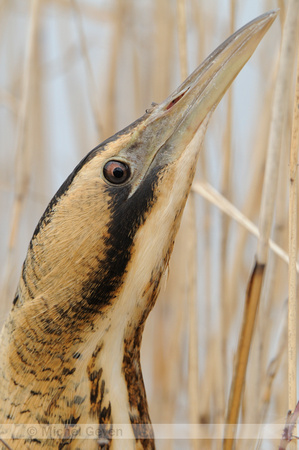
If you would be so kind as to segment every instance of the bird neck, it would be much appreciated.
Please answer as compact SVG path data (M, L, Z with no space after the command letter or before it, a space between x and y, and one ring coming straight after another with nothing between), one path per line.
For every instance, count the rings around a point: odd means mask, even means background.
M143 328L143 324L140 325L133 334L129 333L121 340L119 340L119 333L115 333L113 329L109 329L102 342L97 345L89 359L87 367L87 372L90 385L90 408L89 415L91 419L101 424L112 424L116 427L125 424L130 426L131 438L135 441L140 443L142 448L154 448L153 433L150 420L140 361L140 350Z
M14 339L11 343L10 353L19 356L10 367L10 377L14 380L16 400L26 405L26 410L22 417L24 423L97 424L110 427L125 425L134 449L136 441L140 444L138 448L154 448L154 442L140 362L140 349L143 329L146 317L144 313L139 319L138 324L129 323L123 320L117 323L109 313L97 316L87 324L83 315L77 318L75 326L73 315L57 308L47 310L46 319L44 315L46 304L41 298L36 302L30 302L30 314L24 314L24 308L20 308L20 314L15 310L7 324L14 332ZM61 331L61 320L71 325ZM38 400L40 406L37 410L34 406ZM46 332L50 338L42 339ZM41 337L36 341L37 330ZM26 368L22 362L26 360ZM38 386L35 385L38 377Z

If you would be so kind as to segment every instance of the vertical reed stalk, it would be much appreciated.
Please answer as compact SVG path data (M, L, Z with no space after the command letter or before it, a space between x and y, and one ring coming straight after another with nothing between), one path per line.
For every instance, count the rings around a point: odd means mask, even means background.
M180 64L181 78L182 82L188 75L187 62L187 44L186 21L186 7L185 0L177 0L177 6L178 28L179 52L180 60Z
M10 276L13 269L13 256L20 223L21 215L28 192L31 174L32 150L27 144L27 136L31 95L31 91L34 87L32 82L38 37L38 30L40 6L40 0L31 0L30 5L30 20L27 38L22 83L22 96L20 106L18 121L16 146L15 175L16 176L14 198L10 228L10 234L8 248L8 257L5 266L2 297L5 299L9 290Z
M264 184L262 195L261 209L259 225L260 235L257 252L257 262L260 264L266 264L268 255L268 242L270 235L273 221L277 184L278 184L279 162L284 120L286 111L290 82L292 76L295 52L299 6L299 0L290 0L288 8L283 32L281 52L276 87L275 87L273 107L267 154Z
M220 394L218 410L223 419L225 412L225 388L227 381L227 366L226 362L227 350L227 326L232 316L231 311L231 301L228 297L228 283L229 277L227 260L228 242L228 236L230 221L229 215L221 215L221 227L220 270L221 300L221 332L220 351L221 371L222 375L220 379L221 384L220 389ZM233 115L233 87L231 87L227 94L227 100L226 121L223 148L224 161L223 162L221 186L221 192L225 197L230 198L232 190L231 174L232 168L232 135L233 123L232 119ZM235 20L236 0L230 0L230 21L229 34L232 34L235 29Z
M296 271L297 249L297 228L298 224L297 213L297 193L298 185L297 181L298 163L299 133L299 53L298 51L297 62L297 71L292 132L292 136L290 154L289 181L290 198L289 201L289 256L290 260L289 269L289 288L288 311L288 384L289 388L288 395L288 406L289 410L294 411L297 401L297 391L296 387L297 379L297 345L296 341L297 333L296 321L297 316L296 305L296 299L297 293L296 284L297 275ZM296 436L296 427L294 433ZM294 448L297 446L294 444Z
M78 33L80 45L81 54L84 59L86 71L86 77L88 85L88 90L90 101L92 107L95 124L97 130L98 138L100 140L103 136L103 127L101 119L101 110L97 93L97 89L90 59L89 57L86 39L83 27L82 18L80 10L76 0L71 0L72 5L75 15L76 22Z
M198 400L198 381L199 377L198 372L198 323L197 316L198 314L196 301L197 299L197 285L196 281L197 267L196 223L195 210L195 203L194 194L191 192L186 211L187 219L184 231L188 237L188 248L187 246L188 262L187 288L188 296L188 318L189 326L188 359L188 389L189 419L190 423L197 423L199 415ZM180 60L181 76L182 82L187 76L187 56L186 21L186 9L185 0L177 0L178 22L179 48ZM195 449L197 445L195 440L191 439L191 446Z
M258 306L260 299L261 289L268 256L268 246L273 220L277 185L281 143L284 119L286 111L289 88L293 65L296 39L296 34L299 0L290 0L283 34L281 56L279 66L277 82L275 90L272 117L268 147L265 176L262 198L259 227L260 231L257 253L257 260L251 275L246 297L242 327L240 335L234 374L231 387L226 424L227 422L226 432L230 439L224 439L224 450L230 450L234 443L242 394L244 386L246 371Z
M118 58L119 60L122 45L123 25L123 14L125 6L123 0L116 0L114 7L114 13L115 17L112 29L113 33L112 43L110 45L110 63L107 92L106 111L105 131L108 136L116 132L116 114L117 100L116 95L117 89L116 84L117 80Z

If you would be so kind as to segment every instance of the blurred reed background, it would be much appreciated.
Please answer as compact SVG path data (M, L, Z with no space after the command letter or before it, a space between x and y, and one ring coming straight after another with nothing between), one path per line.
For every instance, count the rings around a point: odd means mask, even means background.
M153 423L224 423L233 373L248 281L254 265L258 241L251 231L236 222L234 215L241 213L257 226L261 215L261 202L275 88L277 81L282 34L290 1L260 0L227 1L173 0L0 0L0 136L1 284L0 325L9 311L28 244L38 220L52 196L80 159L103 140L140 116L152 101L160 102L219 44L235 30L264 11L280 7L280 15L217 109L211 122L201 154L195 183L160 296L146 326L142 350L144 374ZM294 330L288 321L288 264L270 249L248 365L239 421L246 423L283 423L289 407L288 334ZM293 51L288 69L282 132L278 182L274 182L275 210L271 238L288 254L289 161L294 97L296 57ZM217 449L222 447L221 439L214 439L212 426L210 439L203 441L157 441L158 449L186 448ZM237 449L272 448L277 441L237 440ZM210 185L236 206L234 210L210 189Z

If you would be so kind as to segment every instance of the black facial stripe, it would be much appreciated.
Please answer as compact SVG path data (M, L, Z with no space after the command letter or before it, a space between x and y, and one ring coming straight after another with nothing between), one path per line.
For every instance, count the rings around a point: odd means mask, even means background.
M98 259L98 271L92 275L82 288L82 296L90 305L98 310L98 305L105 305L109 303L122 283L124 273L131 256L134 237L139 227L143 222L155 199L154 193L159 174L161 167L154 167L149 171L139 187L132 197L128 198L131 188L130 184L122 186L118 186L106 185L106 195L110 198L111 218L108 228L109 236L104 244L107 249L104 260ZM39 232L41 227L51 222L55 207L60 200L68 191L73 181L84 165L94 158L100 152L105 151L105 145L110 142L117 139L121 135L127 133L139 123L144 120L145 115L123 130L105 141L86 155L61 186L48 205L35 230L30 245Z
M104 260L99 260L98 272L93 275L86 283L83 287L82 296L89 304L95 304L101 306L107 305L115 297L116 292L123 282L123 277L126 271L127 265L131 257L134 237L138 229L145 219L147 213L155 201L155 187L162 167L154 167L147 175L135 193L128 200L130 186L126 186L121 189L111 186L107 186L107 193L110 197L110 206L112 211L111 218L108 228L109 236L105 243L107 249Z

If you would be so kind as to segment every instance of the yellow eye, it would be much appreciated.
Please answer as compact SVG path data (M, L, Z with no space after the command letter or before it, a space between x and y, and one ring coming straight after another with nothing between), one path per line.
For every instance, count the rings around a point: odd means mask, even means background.
M110 183L117 184L121 184L128 180L129 176L130 178L131 172L129 166L125 163L118 161L110 160L112 161L107 162L104 167L103 169L103 173L105 177Z

